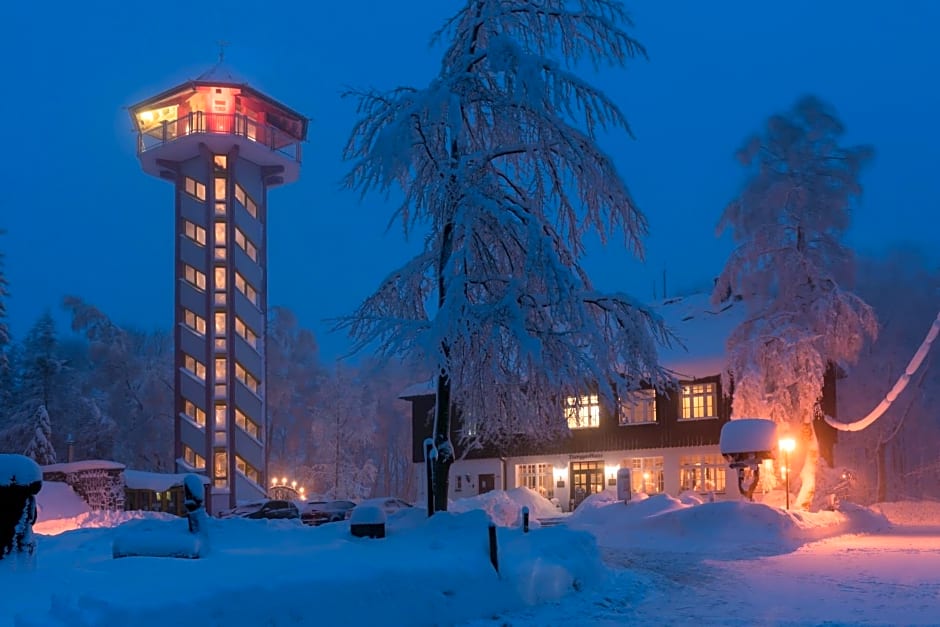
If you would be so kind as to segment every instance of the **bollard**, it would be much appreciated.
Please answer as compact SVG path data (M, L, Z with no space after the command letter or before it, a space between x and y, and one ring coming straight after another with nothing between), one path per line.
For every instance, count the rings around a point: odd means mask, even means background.
M523 506L522 510L523 520L523 529L524 533L528 533L529 529L529 510L527 506Z
M436 452L434 448L434 443L432 438L425 438L424 443L425 463L426 481L427 513L429 517L434 514L433 477L433 461Z
M495 524L491 522L488 527L489 545L490 560L497 573L499 573L496 536L496 528Z

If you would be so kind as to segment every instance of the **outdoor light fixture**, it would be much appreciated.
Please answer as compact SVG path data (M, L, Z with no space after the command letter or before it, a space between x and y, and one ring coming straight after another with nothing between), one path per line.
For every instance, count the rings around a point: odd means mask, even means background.
M785 438L781 438L778 442L779 449L784 453L784 469L786 488L786 509L789 510L790 502L790 493L789 476L790 472L789 455L795 448L795 440L791 437L787 437Z

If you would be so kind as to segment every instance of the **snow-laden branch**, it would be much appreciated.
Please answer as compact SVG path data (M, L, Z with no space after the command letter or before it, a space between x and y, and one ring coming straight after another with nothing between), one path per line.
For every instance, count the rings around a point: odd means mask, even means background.
M865 417L857 421L849 423L840 422L829 416L825 417L826 422L833 427L841 431L854 432L860 431L871 425L887 411L891 405L905 389L924 361L934 341L940 333L940 311L937 316L924 339L903 373L882 401Z

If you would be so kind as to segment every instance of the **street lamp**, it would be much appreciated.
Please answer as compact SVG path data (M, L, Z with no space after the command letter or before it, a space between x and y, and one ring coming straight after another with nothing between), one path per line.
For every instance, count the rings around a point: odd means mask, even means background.
M786 509L789 510L790 500L790 493L789 476L790 472L789 455L795 448L795 440L792 437L782 438L777 442L780 449L784 454L784 469L786 485Z

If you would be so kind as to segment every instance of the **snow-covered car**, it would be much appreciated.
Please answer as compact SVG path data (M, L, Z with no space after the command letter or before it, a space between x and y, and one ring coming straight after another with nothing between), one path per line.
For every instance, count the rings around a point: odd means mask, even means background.
M352 510L356 507L356 503L348 500L336 500L327 502L319 501L308 502L301 513L301 521L307 525L318 525L331 522L336 522L348 519Z
M381 510L388 516L404 509L411 509L413 505L397 497L375 497L363 501L358 504L356 508L363 507L368 507L377 508Z
M220 512L219 517L226 518L237 517L255 519L295 519L300 518L300 511L294 503L284 500L263 500L240 505L232 509Z

